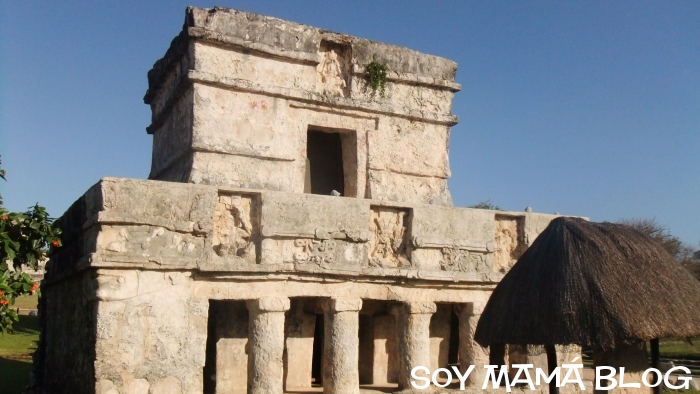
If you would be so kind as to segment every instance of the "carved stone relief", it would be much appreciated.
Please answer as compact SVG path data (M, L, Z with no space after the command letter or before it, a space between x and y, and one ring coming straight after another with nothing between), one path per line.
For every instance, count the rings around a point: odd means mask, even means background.
M171 259L180 257L194 259L198 258L200 253L203 249L204 239L189 233L181 233L169 230L159 226L130 225L132 226L103 226L99 242L106 252L153 258L173 264L177 262Z
M373 207L371 214L369 250L369 264L372 266L393 268L410 266L408 244L407 240L409 214L408 210L379 207Z
M323 94L328 95L344 97L348 97L348 77L350 68L349 53L349 49L344 46L326 41L322 41L319 52L320 62L317 68L317 91Z
M523 224L521 219L509 217L497 217L495 223L495 240L496 246L494 260L494 267L495 271L503 273L507 272L517 261L527 247L524 242Z
M255 217L254 212L255 210L253 198L236 195L220 195L216 207L214 224L215 228L213 240L214 250L219 257L242 257L255 259L255 230L252 222Z
M105 249L108 251L119 253L126 252L127 250L127 242L129 241L130 235L126 228L120 228L117 234L117 240L108 243Z
M487 265L484 253L476 252L471 252L465 249L461 249L452 247L447 247L442 249L442 259L440 263L441 270L448 271L473 272L484 272L488 271L488 265Z
M334 263L335 259L334 255L336 247L336 241L331 240L301 239L297 239L294 241L295 251L293 257L295 262L312 262L317 264L324 263Z

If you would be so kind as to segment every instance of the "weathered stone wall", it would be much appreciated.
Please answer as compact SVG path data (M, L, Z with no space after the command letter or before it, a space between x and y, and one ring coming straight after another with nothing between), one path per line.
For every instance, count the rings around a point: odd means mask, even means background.
M41 333L38 349L34 357L35 379L43 384L46 393L95 393L95 368L94 364L97 354L95 347L96 343L97 305L91 285L94 280L94 272L85 271L70 278L51 283L43 282L42 287L42 295L39 307L40 311Z
M200 393L204 385L206 364L216 379L217 393L233 392L253 383L239 371L251 362L247 336L253 331L237 329L253 322L250 301L272 296L292 301L288 309L268 311L282 321L278 335L285 337L287 387L308 387L309 380L297 377L309 375L316 313L335 314L325 325L344 326L338 322L347 320L370 327L370 337L352 339L371 344L370 350L354 356L371 363L372 369L341 377L347 386L359 379L380 383L396 382L404 371L399 368L403 348L398 334L418 323L426 336L419 349L431 349L423 356L432 368L446 363L453 307L460 318L459 326L471 333L476 320L473 311L486 302L491 291L503 274L493 261L499 250L512 244L499 245L499 222L509 218L523 225L511 227L517 240L527 241L552 215L451 208L432 205L387 203L383 201L140 180L105 178L86 193L59 221L65 228L65 246L48 264L42 291L47 295L45 332L40 349L44 367L39 379L48 387L63 387L89 371L96 380L81 383L85 391L107 394L153 392ZM48 363L68 362L69 355L74 374L58 374ZM222 305L210 310L212 300L249 302L237 304L238 312ZM409 306L396 309L392 305L428 302L435 310ZM460 348L477 349L469 337L460 336ZM320 301L339 297L343 298L320 312ZM67 338L76 334L88 340L76 342ZM468 354L477 362L485 358L472 351ZM354 334L342 332L338 338L353 338ZM217 355L206 360L207 347ZM338 348L339 355L350 348Z
M197 299L192 296L190 272L165 271L125 270L97 270L97 297L99 301L97 315L97 335L95 373L103 393L110 392L103 388L115 386L120 392L134 392L126 386L151 387L151 392L170 392L197 393L202 391L202 371L205 361L205 348L207 333L208 299ZM161 391L154 389L159 386Z
M453 94L461 88L454 80L457 65L450 60L260 15L233 10L188 8L183 30L148 74L149 88L144 99L152 108L153 159L149 181L106 178L91 188L57 221L63 229L63 246L47 265L41 309L43 331L35 365L37 387L47 392L114 394L276 393L310 388L312 375L327 393L359 394L359 384L398 384L400 390L409 388L408 375L413 366L443 367L458 356L460 368L488 363L488 352L473 341L473 332L490 292L555 215L453 208L446 180L450 177L448 150L450 127L458 122L451 112ZM306 194L308 130L339 133L345 197ZM389 68L385 94L367 88L367 65L375 60Z
M152 123L147 130L154 135L154 153L150 178L154 179L303 193L306 159L306 134L309 128L338 132L345 136L343 152L346 196L410 203L453 204L446 184L450 174L448 156L449 128L458 121L451 113L452 97L461 87L453 81L457 65L452 61L403 48L330 32L273 18L232 10L216 8L212 10L189 8L183 32L174 41L165 57L157 62L149 74L149 89L144 100L152 107ZM386 64L389 70L384 97L368 87L365 65L374 60Z
M243 189L221 189L211 186L125 179L105 178L83 199L90 199L92 214L76 214L85 206L77 206L66 215L83 217L84 221L71 224L83 229L83 236L67 243L64 252L54 258L63 262L59 268L70 271L88 266L98 268L123 267L153 269L197 269L204 272L260 272L317 273L377 277L413 277L451 282L497 283L506 271L494 262L500 250L525 249L527 239L533 239L533 230L556 216L550 215L439 207L431 205L389 203L382 201ZM524 224L510 228L515 233L508 237L501 236L503 218Z

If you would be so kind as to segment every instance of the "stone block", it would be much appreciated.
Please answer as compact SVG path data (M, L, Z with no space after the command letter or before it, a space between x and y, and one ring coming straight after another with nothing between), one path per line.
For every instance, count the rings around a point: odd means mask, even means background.
M264 237L272 237L276 236L317 238L317 234L322 235L318 238L325 238L324 234L343 233L352 238L359 240L368 238L366 231L369 221L369 203L365 200L305 194L296 194L274 193L263 193L262 200L262 214L261 219L262 233Z
M398 353L396 331L396 321L394 316L390 314L375 316L374 321L374 346L373 369L373 383L378 385L388 383L397 383L398 379L397 375L398 371L397 365L398 361Z
M335 313L340 312L359 311L362 307L362 300L358 298L332 298L325 301L323 305L325 313Z
M314 334L317 315L305 312L305 300L299 299L292 299L290 310L285 319L285 334L286 338L284 366L285 364L285 389L307 389L311 388Z
M378 130L368 133L368 168L372 170L389 171L394 173L427 177L446 178L450 176L448 154L449 127L420 122L413 122L403 119L396 119L380 126Z
M431 204L445 206L452 206L452 200L447 185L447 180L443 178L418 176L397 173L388 171L376 170L369 169L368 172L368 191L367 198L378 200L410 204Z
M289 298L283 297L263 297L258 299L250 300L247 303L249 310L253 310L261 312L283 312L289 310L290 306L290 302Z
M432 314L437 312L437 305L433 302L419 301L410 301L412 302L407 302L402 305L404 312L410 314Z
M149 394L182 394L182 388L181 381L176 377L172 376L168 376L157 381L150 387Z
M494 216L493 211L464 208L452 208L430 205L419 205L413 209L413 225L412 232L414 243L419 247L433 248L456 247L482 252L493 251Z

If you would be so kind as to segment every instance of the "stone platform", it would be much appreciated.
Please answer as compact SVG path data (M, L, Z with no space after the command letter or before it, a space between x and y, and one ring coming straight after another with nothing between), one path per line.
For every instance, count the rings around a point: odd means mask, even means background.
M65 231L63 249L50 261L42 290L52 318L47 320L43 342L52 336L50 346L42 346L46 367L43 379L59 386L80 380L101 388L98 393L110 393L111 387L180 386L183 392L201 392L206 371L215 371L217 391L245 389L246 384L259 384L261 393L281 391L283 383L311 388L315 320L322 316L326 329L323 361L332 383L357 387L361 381L394 381L405 387L410 365L439 365L447 361L452 326L458 327L460 360L463 364L488 362L488 355L471 338L483 304L507 268L554 216L540 214L494 211L327 196L128 179L105 178L78 200L59 221ZM96 376L93 383L77 376ZM70 340L78 333L82 341Z

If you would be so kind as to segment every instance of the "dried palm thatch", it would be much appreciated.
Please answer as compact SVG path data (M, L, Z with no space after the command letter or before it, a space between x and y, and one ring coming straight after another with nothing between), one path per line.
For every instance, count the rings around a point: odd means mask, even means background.
M657 243L648 236L630 227L618 224L588 222L582 219L560 217L551 222L498 285L487 304L476 329L475 340L483 346L495 344L571 345L575 344L602 349L611 349L623 343L672 336L687 337L700 334L700 282L684 269Z

